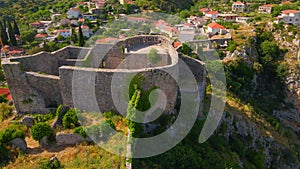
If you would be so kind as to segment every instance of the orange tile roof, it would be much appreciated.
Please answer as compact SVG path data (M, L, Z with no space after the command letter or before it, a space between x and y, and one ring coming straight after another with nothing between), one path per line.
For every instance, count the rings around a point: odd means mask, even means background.
M218 11L210 11L205 14L218 14Z
M242 1L238 1L233 4L245 4L241 2Z
M176 48L180 46L181 44L181 42L179 41L175 41L173 45L174 48Z
M95 42L97 43L106 43L118 40L117 38L113 38L109 37L110 38L105 38L99 39Z
M208 27L210 27L214 29L225 29L225 27L215 22L211 22L213 23L208 24Z
M45 34L38 34L34 37L36 38L40 38L47 37L49 35Z
M296 13L300 12L299 10L283 10L285 11L281 11L281 13L286 14L292 13Z
M0 95L5 95L8 100L11 100L12 98L10 92L10 90L6 88L0 88Z

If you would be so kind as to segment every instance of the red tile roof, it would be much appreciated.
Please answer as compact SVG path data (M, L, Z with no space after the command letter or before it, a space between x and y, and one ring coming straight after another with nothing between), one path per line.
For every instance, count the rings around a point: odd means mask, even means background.
M211 22L213 23L208 24L208 27L211 27L213 29L225 29L225 27L215 22Z
M175 41L173 45L174 48L176 48L180 46L181 44L181 42L177 41Z
M201 12L205 12L212 11L208 8L201 8L200 10Z
M76 7L71 8L69 9L77 12L80 10Z
M298 10L283 10L285 11L281 11L281 13L286 14L295 13L299 13L300 11Z
M12 98L10 92L10 90L6 88L0 88L0 95L5 95L8 100L11 100Z
M218 11L210 11L205 14L218 14Z
M38 34L34 37L37 38L43 38L49 36L46 34Z
M240 4L238 5L245 4L240 1L238 1L233 4Z
M105 38L99 39L95 42L97 43L106 43L118 40L117 38L113 38L109 37L110 38Z

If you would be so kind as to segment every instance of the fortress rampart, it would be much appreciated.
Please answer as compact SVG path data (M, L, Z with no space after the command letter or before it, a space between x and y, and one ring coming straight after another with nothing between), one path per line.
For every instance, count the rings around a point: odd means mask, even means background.
M112 111L120 111L115 105L113 98L113 86L115 74L118 74L119 78L123 80L131 76L138 75L144 79L140 87L144 90L149 90L154 87L163 91L167 99L165 112L170 112L174 109L178 95L178 86L175 78L178 71L178 61L179 57L177 51L173 48L171 39L161 36L138 36L119 41L114 44L97 44L92 48L67 47L52 53L43 52L33 55L6 59L2 61L3 67L6 77L14 102L17 112L21 114L32 113L47 113L50 109L62 104L88 111L97 111L94 107L89 105L89 102L81 103L76 101L81 100L88 100L92 97L95 97L95 103L101 112ZM191 58L182 56L181 59L191 68L198 84L200 96L203 96L205 87L205 69L202 63ZM139 52L141 50L153 45L163 49L159 53L162 58L160 62L151 65L147 59L147 51ZM116 97L123 97L121 90L114 93ZM116 89L124 87L125 83L117 84ZM73 81L77 81L75 86Z

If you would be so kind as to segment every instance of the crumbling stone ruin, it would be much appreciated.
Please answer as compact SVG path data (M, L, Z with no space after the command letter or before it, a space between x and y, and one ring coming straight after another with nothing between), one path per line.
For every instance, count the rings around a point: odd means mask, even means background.
M114 91L112 87L114 81L113 77L116 73L124 77L138 75L144 78L142 88L148 90L155 86L164 92L167 100L165 111L170 112L174 109L178 95L178 86L174 77L168 72L176 72L179 60L184 61L192 71L198 84L198 90L202 99L205 87L205 71L204 64L197 60L184 56L179 56L177 51L173 46L173 41L166 37L160 36L143 35L129 38L112 43L107 43L97 44L91 48L67 47L52 53L43 52L28 56L9 58L2 61L3 67L16 109L19 114L38 113L48 113L50 109L55 108L63 104L69 107L74 107L88 111L96 111L94 107L87 104L77 103L78 100L88 100L92 97L96 98L93 101L99 108L100 113L113 110L118 112L113 99ZM152 47L157 48L161 58L158 63L150 63L147 59L147 48ZM116 93L115 97L122 97L120 93ZM88 78L90 74L94 75L92 79ZM122 87L123 83L119 83L120 87ZM79 83L74 83L79 79Z

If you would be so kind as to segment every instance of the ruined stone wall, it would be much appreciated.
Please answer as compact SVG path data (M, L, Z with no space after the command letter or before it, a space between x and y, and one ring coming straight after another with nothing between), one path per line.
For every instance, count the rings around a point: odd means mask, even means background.
M64 104L89 111L94 111L98 110L104 112L114 110L119 111L114 102L113 97L120 98L124 97L124 91L128 93L128 89L121 90L127 82L128 77L131 77L137 74L144 78L141 88L147 91L154 87L156 87L164 93L167 101L165 111L170 112L174 109L177 97L178 87L175 79L178 78L176 75L178 60L178 53L172 46L172 41L165 37L159 36L142 36L131 38L118 42L114 45L110 44L98 44L93 49L72 47L67 47L52 53L43 52L35 55L16 58L13 58L3 61L3 66L16 108L19 113L48 113L49 109L60 104ZM162 62L150 68L142 62L134 69L116 69L126 56L120 49L122 45L130 50L135 45L141 45L143 43L147 45L161 44L168 49L168 56L163 57ZM201 97L202 97L205 89L205 69L202 63L191 58L182 58L193 71L199 85ZM116 74L121 75L115 84L114 78ZM118 113L126 113L126 109ZM82 68L83 65L91 68ZM128 60L128 62L136 62L133 60ZM104 59L105 64L101 63ZM169 72L173 72L172 76ZM82 103L81 101L87 101Z
M115 69L123 62L126 56L126 55L121 49L122 46L128 50L130 51L132 48L143 45L148 46L150 45L161 44L168 47L168 46L172 46L172 41L166 37L160 36L135 36L137 37L132 37L116 43L108 50L100 63L103 62L106 64L104 65L99 66L100 68Z
M164 92L167 98L166 112L172 111L175 105L177 96L177 92L178 88L176 82L166 71L158 69L142 69L133 71L123 70L116 70L112 71L108 69L104 70L87 68L81 68L64 66L60 68L60 81L62 92L62 96L64 104L71 107L75 106L77 108L88 111L98 111L105 112L113 110L120 113L126 113L124 112L119 112L119 110L116 106L113 100L113 94L119 98L124 97L124 92L130 92L126 88L127 79L137 74L143 77L144 80L141 85L142 89L146 91L150 89L155 86ZM119 78L119 81L113 81L113 77L116 73ZM120 91L113 89L112 85L115 85ZM115 82L120 83L118 84L112 84ZM127 108L127 104L125 107Z
M181 58L188 67L189 67L192 72L193 73L198 85L199 93L200 99L199 97L200 102L200 106L199 104L200 110L198 116L200 118L204 117L203 116L202 111L204 97L206 85L206 71L205 64L202 62L198 60L196 60L190 57L182 55L180 55L180 60Z

